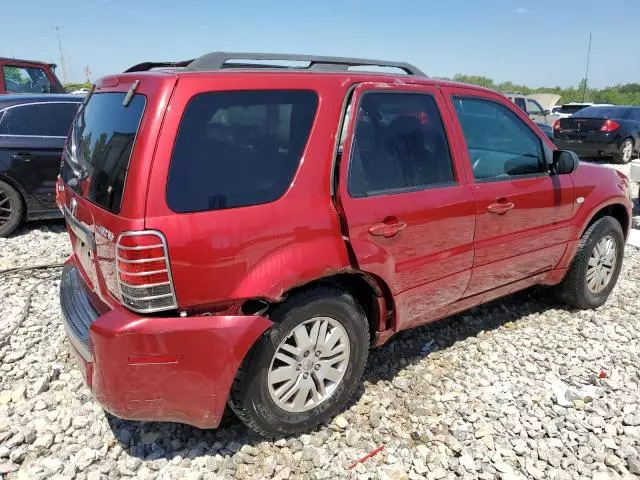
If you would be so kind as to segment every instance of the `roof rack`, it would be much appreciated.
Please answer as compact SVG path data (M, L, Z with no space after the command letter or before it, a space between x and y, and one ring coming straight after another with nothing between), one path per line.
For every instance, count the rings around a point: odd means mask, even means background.
M147 71L155 68L176 67L185 67L190 64L193 60L189 60L177 62L144 62L133 66L124 71L125 73L143 71Z
M195 59L179 62L144 62L129 68L125 72L147 71L153 68L170 67L183 67L187 70L194 71L212 71L231 68L253 68L298 69L333 71L346 71L351 67L358 67L371 66L385 68L395 68L401 70L409 75L426 76L420 69L408 63L356 58L305 55L225 52L218 51L209 53ZM279 64L277 62L306 62L308 66L291 66ZM274 63L255 63L258 62L267 62L272 60L278 61Z

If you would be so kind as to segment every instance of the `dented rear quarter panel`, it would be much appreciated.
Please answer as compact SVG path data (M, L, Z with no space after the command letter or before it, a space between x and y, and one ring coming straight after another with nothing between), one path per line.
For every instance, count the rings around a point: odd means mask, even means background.
M351 84L338 76L300 75L300 82L292 82L291 76L276 73L251 75L222 72L215 74L181 74L166 114L156 150L149 185L145 227L162 231L166 235L177 299L181 308L206 305L250 298L279 299L289 288L351 267L330 190L332 161L344 98ZM311 133L298 169L291 184L283 196L270 203L245 207L189 213L173 213L166 203L166 187L174 143L183 113L189 100L198 93L230 90L230 84L234 90L279 89L296 89L314 90L318 96L318 106Z

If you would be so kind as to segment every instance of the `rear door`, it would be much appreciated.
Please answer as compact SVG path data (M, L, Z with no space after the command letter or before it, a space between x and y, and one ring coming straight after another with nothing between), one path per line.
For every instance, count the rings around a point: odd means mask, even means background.
M396 301L397 328L401 329L425 322L445 312L448 305L461 297L469 282L473 258L474 202L464 174L456 160L460 153L451 139L451 121L438 88L428 86L388 85L362 84L355 90L350 108L351 113L340 168L339 203L346 220L349 239L361 270L383 279L390 288Z
M545 141L535 133L531 125L505 100L498 96L462 88L447 88L446 91L457 120L466 152L466 164L473 179L472 190L476 205L475 256L473 264L473 272L466 296L474 295L550 270L556 266L564 252L571 233L570 221L574 207L573 185L569 175L550 175L544 161Z
M55 210L55 185L61 162L62 149L73 118L79 106L79 102L47 102L10 106L0 113L1 156L7 167L6 174L20 184L28 197L29 216Z

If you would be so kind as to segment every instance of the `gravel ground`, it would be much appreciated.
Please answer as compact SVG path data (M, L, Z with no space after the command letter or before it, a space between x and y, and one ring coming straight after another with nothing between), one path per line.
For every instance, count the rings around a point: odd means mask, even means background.
M108 417L92 398L70 356L58 315L57 281L49 280L37 287L28 319L0 349L0 477L8 479L73 478L97 480L130 477L142 479L273 478L425 478L429 479L470 478L597 479L640 478L640 250L628 246L623 272L609 302L597 311L572 311L557 303L545 289L533 289L432 325L404 332L370 355L364 383L348 411L311 434L272 442L259 439L230 416L218 430L204 431L183 425L128 422ZM9 239L0 239L0 269L21 265L62 261L70 249L61 223L34 224ZM0 332L6 332L19 316L29 289L49 272L1 278L0 283ZM350 470L351 463L383 445L385 449Z

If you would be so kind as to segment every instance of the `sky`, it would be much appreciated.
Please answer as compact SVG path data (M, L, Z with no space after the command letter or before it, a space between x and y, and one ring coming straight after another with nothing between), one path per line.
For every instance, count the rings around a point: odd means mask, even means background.
M640 83L640 42L637 15L629 14L627 23L623 12L638 12L638 0L617 0L607 4L597 0L394 0L227 0L31 0L6 2L1 8L0 55L61 63L54 26L59 26L69 81L84 81L86 65L93 81L101 76L119 72L142 61L169 61L189 59L215 50L350 56L411 62L430 76L452 76L458 73L474 74L531 86L576 86L585 73L589 32L593 36L589 70L589 85L598 88L621 83ZM63 79L63 72L59 67L58 76Z

